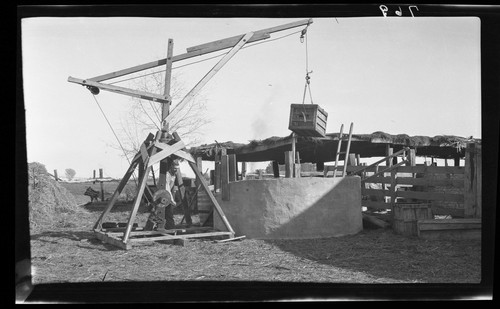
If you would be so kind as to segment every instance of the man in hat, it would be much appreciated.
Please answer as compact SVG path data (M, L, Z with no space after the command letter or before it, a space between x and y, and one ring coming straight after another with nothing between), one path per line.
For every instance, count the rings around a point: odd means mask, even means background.
M166 175L166 188L172 195L172 202L165 209L165 229L171 229L175 228L174 216L173 212L173 208L177 206L175 202L175 198L176 194L175 185L176 176L179 169L179 160L175 159L171 161L170 166Z

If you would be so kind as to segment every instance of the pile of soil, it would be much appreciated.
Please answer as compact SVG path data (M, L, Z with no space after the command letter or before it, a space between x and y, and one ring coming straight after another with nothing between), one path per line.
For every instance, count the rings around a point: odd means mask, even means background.
M29 178L28 187L29 209L29 218L31 231L38 231L50 227L72 227L76 226L73 221L77 218L79 214L86 214L86 212L78 206L74 196L69 191L63 187L49 175L44 165L37 162L28 163L28 172Z

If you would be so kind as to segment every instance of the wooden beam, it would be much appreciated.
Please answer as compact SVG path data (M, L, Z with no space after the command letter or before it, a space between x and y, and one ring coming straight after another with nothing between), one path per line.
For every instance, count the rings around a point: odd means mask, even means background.
M191 154L186 151L181 149L182 150L178 150L174 153L175 155L184 159L191 162L196 163L195 159L194 158ZM165 149L166 148L171 147L171 145L166 144L158 141L158 142L155 143L155 146L161 149Z
M118 247L122 249L128 250L132 248L132 246L131 245L124 242L120 239L110 236L102 232L98 231L94 231L94 235L100 240L104 242Z
M313 19L306 19L298 21L257 31L255 31L253 36L249 39L249 43L269 38L271 33L277 32L300 26L308 25L313 23ZM220 50L234 46L241 38L244 35L239 35L228 38L207 43L187 48L187 52L192 52L202 50L210 50L216 47Z
M129 168L122 179L121 179L119 184L109 202L106 208L100 216L96 222L93 228L96 229L101 229L102 227L102 222L104 217L108 214L115 204L119 196L133 173L139 162L138 158L141 158L136 156L137 159L132 161L130 166L129 167Z
M166 145L165 143L165 146L162 151L159 152L151 155L149 158L148 165L146 166L150 167L155 164L159 162L172 154L173 154L185 147L184 143L181 141L179 141L172 145Z
M442 193L436 192L411 191L396 191L396 197L411 198L413 199L428 200L443 201L460 203L464 202L464 198L463 194Z
M166 97L170 97L171 79L172 68L173 46L173 39L168 39L167 55L166 62L165 80L164 87L164 96ZM166 103L162 103L162 114L161 112L162 121L169 114L170 102ZM164 130L168 132L168 123L164 122L162 124Z
M98 82L111 79L153 68L167 64L167 58L139 65L113 72L87 79ZM172 57L172 62L175 62L206 54L230 47L234 46L234 44L230 46L220 45L214 44L214 42L203 44L189 48L192 51ZM265 37L260 33L271 33L309 24L313 23L312 19L307 19L275 27L257 31L248 39L252 40L256 32L257 34L254 38ZM213 44L210 48L206 44ZM201 45L202 48L205 44L205 47L200 49Z
M70 76L67 81L74 83L86 86L90 86L99 88L99 89L117 93L119 94L126 95L156 102L163 103L167 103L171 101L171 98L160 95L147 92L139 91L123 87L105 84L89 80L74 78Z
M225 64L244 46L248 40L254 33L250 32L245 35L209 72L202 78L186 96L182 99L180 103L176 105L170 113L164 120L167 124L183 107L194 98L205 85Z

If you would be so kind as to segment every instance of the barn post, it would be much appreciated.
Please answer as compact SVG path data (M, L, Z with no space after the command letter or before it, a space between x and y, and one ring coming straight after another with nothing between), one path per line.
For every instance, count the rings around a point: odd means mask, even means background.
M286 151L285 154L285 178L292 178L293 176L293 153L290 151Z
M481 146L474 143L468 143L466 148L465 159L464 182L464 218L481 218L481 164Z

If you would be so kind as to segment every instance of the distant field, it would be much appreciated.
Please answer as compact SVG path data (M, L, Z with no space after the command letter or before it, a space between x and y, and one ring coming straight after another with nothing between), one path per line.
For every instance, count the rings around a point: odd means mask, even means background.
M78 204L84 204L91 201L90 196L85 196L84 193L87 189L89 187L97 191L101 191L101 184L98 182L59 182L61 186L68 190L75 198ZM119 198L120 201L132 201L134 197L136 190L136 185L134 181L129 181L122 192ZM118 186L119 180L114 181L104 182L103 184L105 199L110 198Z

